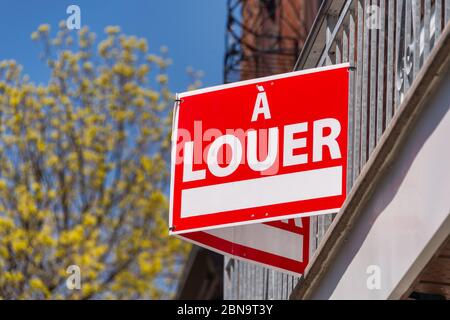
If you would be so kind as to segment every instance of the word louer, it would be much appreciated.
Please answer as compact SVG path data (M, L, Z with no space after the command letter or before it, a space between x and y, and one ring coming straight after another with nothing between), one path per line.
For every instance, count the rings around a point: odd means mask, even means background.
M340 147L337 140L341 132L341 124L336 118L324 118L313 121L296 123L283 126L257 130L251 129L247 130L243 139L232 133L221 135L205 148L205 155L207 168L194 170L194 152L196 148L195 141L188 141L184 143L183 182L188 182L206 179L207 170L215 177L226 177L232 175L243 162L254 172L265 172L272 168L278 159L282 159L281 163L283 167L287 167L310 163L323 162L324 152L329 152L330 159L342 159ZM253 123L262 119L267 120L271 119L271 112L266 94L261 86L257 86L259 91L253 110L251 121ZM222 164L220 151L227 149L227 162ZM258 140L260 130L266 131L267 139ZM263 147L266 151L265 159L259 159L258 155ZM312 137L312 141L308 140L307 136ZM313 148L306 148L311 143ZM312 129L312 135L307 133ZM234 130L227 130L228 133Z

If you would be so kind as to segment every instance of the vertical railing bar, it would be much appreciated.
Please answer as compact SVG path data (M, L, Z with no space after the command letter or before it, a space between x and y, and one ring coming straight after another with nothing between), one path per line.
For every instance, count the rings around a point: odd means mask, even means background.
M282 300L282 289L283 275L282 273L277 271L276 291L276 299L278 300Z
M250 269L250 263L246 262L245 261L244 277L245 281L244 282L244 299L248 299L249 293L249 289Z
M330 51L332 39L332 32L331 27L332 29L331 23L331 19L329 15L327 15L326 20L326 42L325 51L324 53L326 58L325 59L325 65L330 65L332 64L330 56Z
M394 91L394 112L400 103L402 84L403 72L402 67L403 53L401 49L402 41L402 28L403 6L405 0L396 0L397 7L396 10L396 28L395 63Z
M234 258L233 260L232 271L232 276L230 280L232 287L230 291L231 293L231 299L237 299L236 289L237 285L237 262Z
M353 183L359 175L360 170L361 130L361 117L362 95L363 57L363 46L364 36L363 32L364 22L364 11L362 0L357 0L356 4L357 16L357 60L355 98L354 123L354 128L353 155Z
M255 265L255 287L254 292L253 299L257 300L261 300L262 298L262 277L261 270L262 272L262 267L258 265Z
M363 83L362 96L361 119L361 168L365 165L367 159L368 121L369 95L369 83L370 64L369 66L370 58L370 31L366 24L364 24L364 38L363 61ZM367 9L367 5L370 0L364 0L364 15Z
M291 290L292 285L293 277L289 275L287 275L287 280L286 291L285 289L286 293L286 300L290 299L289 298L290 293L292 289Z
M293 288L291 289L294 289L298 283L300 278L294 277L294 278Z
M277 272L277 280L276 284L277 290L277 300L281 300L282 298L282 290L283 274L281 272Z
M348 49L349 43L349 32L350 25L349 26L349 27L345 27L343 30L342 37L342 62L344 63L349 62L350 64L349 55L349 47ZM349 25L350 23L351 25L351 21L349 21ZM350 13L349 18L351 15ZM352 66L354 65L349 64Z
M231 279L231 278L233 274L233 263L231 258L227 256L224 256L224 262L223 279L224 283L223 288L224 292L223 293L224 299L230 299L232 286Z
M288 281L288 277L290 277L286 274L283 274L283 278L282 293L283 298L282 296L283 301L284 300L287 300L287 295Z
M263 268L263 299L266 300L270 300L269 286L270 280L270 270L267 268Z
M241 299L241 290L240 286L241 280L240 282L241 270L241 261L237 260L235 260L237 269L235 283L236 284L235 286L236 290L235 295L236 299Z
M316 216L315 218L314 233L315 239L315 243L314 252L316 251L319 246L319 232L320 220L319 216Z
M333 63L330 56L330 50L332 50L332 45L336 36L335 28L337 28L336 21L335 17L328 14L326 17L326 38L325 51L322 53L326 56L322 56L322 62L325 65L330 65ZM323 216L318 216L316 219L317 226L320 231L323 227L324 223ZM319 233L317 233L316 248L320 242L321 236L323 236Z
M355 71L351 69L349 76L349 83L348 128L348 153L347 157L348 161L347 166L347 179L346 190L348 194L353 184L353 147L354 125L354 106L355 100L354 95L355 87ZM348 28L345 28L343 32L343 62L349 62L351 66L355 66L354 52L355 38L355 25L353 7L350 11L348 19L349 19L349 23Z
M236 265L234 260L230 258L230 263L231 263L230 267L230 271L228 279L228 284L229 282L227 296L224 298L227 300L235 299L236 297L233 296L233 280L235 273L236 269L235 268Z
M292 290L292 286L294 279L294 277L290 275L288 275L288 282L287 289L286 300L288 300L291 292Z
M259 266L258 269L258 280L259 284L258 288L257 295L256 299L261 300L265 299L264 298L264 288L265 284L264 280L265 268L261 266Z
M287 279L286 294L286 301L289 297L289 295L292 289L292 287L293 277L289 275L288 277L287 275Z
M246 287L246 291L245 289L246 295L246 300L251 299L252 287L253 283L252 278L252 274L253 264L251 263L247 263L246 274L246 283L247 281Z
M251 278L250 267L251 267L250 263L247 262L245 265L245 283L244 294L245 292L244 299L246 299L246 301L249 297L249 288L251 285Z
M278 272L278 282L277 286L278 292L278 300L283 300L284 298L284 294L283 296L284 290L283 291L284 283L284 274L280 272Z
M431 13L431 0L424 0L424 45L423 60L425 64L426 59L427 59L430 52L430 33Z
M434 44L436 44L441 34L442 30L442 0L436 0L435 3L435 37Z
M248 287L248 292L249 296L248 299L255 299L256 280L256 265L252 263L250 263L249 266L249 279L251 279L249 289Z
M272 299L274 300L278 300L278 281L278 273L277 271L273 271L272 276L272 284L271 282L272 290Z
M248 278L247 291L247 299L253 299L253 294L254 282L254 278L253 269L254 267L253 263L249 263L248 265L247 280Z
M268 278L269 272L267 268L262 268L262 277L263 281L262 290L262 295L264 300L268 300Z
M377 101L376 97L377 79L377 35L378 31L376 26L371 26L370 31L371 34L370 39L370 76L369 101L368 105L369 107L369 131L368 152L370 156L375 146L376 136L376 109ZM378 6L378 0L371 0L371 6Z
M247 289L248 295L247 299L254 299L255 280L254 267L255 267L254 264L250 263L249 264L249 268L248 277L247 277L250 281L249 280L249 285Z
M266 287L267 279L267 269L265 268L261 268L262 278L262 286L261 291L262 297L261 295L261 300L267 300L268 298L266 292L267 294L267 285Z
M294 290L296 283L296 279L293 275L291 278L292 279L291 282L290 291L288 297L289 300L289 296L291 295L292 290Z
M317 216L317 228L316 239L316 251L320 244L322 235L321 231L322 231L323 222L323 218L320 214L320 216Z
M404 56L405 58L403 66L404 67L403 84L404 93L406 93L410 86L410 76L412 69L409 67L412 67L411 63L408 59L410 51L409 47L411 43L411 28L412 6L412 0L405 0L405 10L404 33Z
M260 267L260 275L261 283L260 294L260 298L261 300L266 299L265 293L266 281L266 268L262 267Z
M236 292L236 288L237 286L235 282L236 278L237 270L237 261L233 259L232 271L230 278L231 287L230 292L230 297L229 295L228 299L237 299Z
M260 299L259 296L259 288L260 290L259 283L260 285L259 272L260 266L258 265L254 265L254 285L252 289L253 289L252 299Z
M262 298L263 300L267 300L269 299L268 292L268 276L269 270L266 268L262 268L262 277L263 281L262 290Z
M422 0L412 0L413 4L412 10L413 14L413 36L414 40L413 63L413 77L415 78L417 75L420 69L420 44L421 22L421 18L420 1Z
M237 299L240 299L241 293L242 289L241 291L240 285L242 281L241 276L242 270L242 265L241 261L237 260L235 260L237 264L237 271L236 273L237 275L235 280L236 284L236 295Z
M230 263L231 263L230 267L229 280L228 279L229 284L228 293L226 298L229 299L233 299L237 298L233 295L233 287L235 275L236 271L236 267L234 259L231 259L230 257Z
M272 298L273 300L277 300L277 290L278 276L278 272L274 270L272 270L272 279L270 286L271 284Z
M394 66L394 48L395 40L394 38L395 34L394 30L395 8L395 2L392 0L388 0L388 9L387 20L388 18L387 30L388 34L387 35L387 46L386 79L386 126L389 124L392 118L393 105L394 71L393 64Z
M324 215L320 215L319 217L318 215L318 229L317 238L318 238L317 242L317 246L319 247L324 233L324 223L325 225L324 219Z
M261 266L257 266L255 272L256 276L255 277L256 281L255 282L255 294L254 298L259 300L263 299L262 293L263 289L262 273L261 272L262 268Z
M310 233L309 238L310 242L309 253L309 257L312 257L315 251L316 247L316 243L315 228L316 223L315 222L317 218L318 217L314 216L310 218L310 223L309 221L310 227Z
M336 64L340 64L342 61L342 56L341 52L340 43L339 41L336 41L335 48L335 56Z
M292 287L293 277L291 275L287 275L287 282L285 292L286 290L286 300L288 300L291 292L292 291Z
M353 68L350 73L349 98L348 130L348 163L347 190L347 194L349 193L353 185L354 177L354 169L353 167L354 151L353 147L354 143L354 135L355 127L354 123L355 121L354 117L355 101L355 86L356 72ZM351 9L349 17L348 42L346 46L347 53L346 54L347 60L351 66L355 67L355 27L354 8Z
M270 292L269 296L270 298L268 299L272 300L276 299L276 294L275 287L276 279L275 281L276 271L274 270L270 270L269 288L270 288L269 292Z
M273 300L275 296L274 288L275 278L275 271L271 269L268 269L268 294L269 300Z
M264 281L263 282L264 276L264 271L263 267L259 266L257 270L257 275L258 287L256 299L260 300L264 299L263 293Z
M333 215L331 214L325 214L323 218L324 218L324 222L323 231L322 237L323 237L328 229L332 223L333 219Z
M243 262L242 265L242 280L243 278L242 285L242 299L247 299L247 285L248 281L247 274L248 266L248 262Z
M257 283L256 279L256 275L257 269L256 271L257 266L255 264L251 264L251 277L252 281L251 282L252 284L250 288L251 295L250 296L251 299L255 299L256 297Z
M250 263L248 263L247 279L249 279L247 286L247 299L252 299L252 296L254 284L254 264Z
M445 25L449 22L450 18L450 0L445 0Z
M377 136L376 143L378 144L379 141L383 132L383 126L384 104L384 92L385 87L384 83L385 57L385 45L386 15L386 5L385 0L380 0L380 20L379 39L378 50L379 48L378 57L378 69L377 102Z
M320 216L317 216L316 221L316 230L315 228L316 244L315 251L319 247L320 241L320 228L322 224L321 225L321 220Z
M320 238L319 231L320 233L320 222L321 224L320 217L316 215L315 220L314 232L315 238L315 244L314 251L316 251L319 246Z

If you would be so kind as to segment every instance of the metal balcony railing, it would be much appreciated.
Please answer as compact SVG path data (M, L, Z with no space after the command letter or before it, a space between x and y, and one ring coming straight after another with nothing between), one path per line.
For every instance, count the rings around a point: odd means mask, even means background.
M329 0L324 1L313 28L295 67L298 70L347 62L353 67L350 76L349 103L349 118L347 192L351 190L352 186L374 149L417 75L420 71L450 18L450 0ZM311 219L311 254L316 250L322 237L331 223L334 216L320 216Z
M450 0L324 0L312 29L294 69L299 70L346 62L351 64L349 94L348 178L347 193L351 189L404 98L450 19ZM224 279L224 299L287 299L297 282L292 276L243 262L231 260L232 264L226 263ZM312 256L333 219L333 215L326 215L311 218L311 227L310 252Z

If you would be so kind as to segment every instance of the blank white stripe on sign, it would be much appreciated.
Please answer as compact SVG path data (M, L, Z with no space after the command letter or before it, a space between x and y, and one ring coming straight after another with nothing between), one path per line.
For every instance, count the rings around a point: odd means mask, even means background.
M181 215L182 218L235 210L245 209L270 205L327 197L342 195L342 166L334 167L267 177L189 189L182 190Z
M237 244L255 249L291 259L299 262L303 262L303 236L292 232L286 231L260 223L255 224L224 228L211 230L206 232L212 235L231 242Z

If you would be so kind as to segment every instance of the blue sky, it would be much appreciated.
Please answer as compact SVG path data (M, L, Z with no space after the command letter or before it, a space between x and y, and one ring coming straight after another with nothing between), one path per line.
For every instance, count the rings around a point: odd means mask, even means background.
M56 31L59 21L67 19L66 8L71 4L77 4L81 9L81 24L89 26L97 35L97 39L102 39L103 31L106 25L119 25L124 33L146 38L151 52L159 53L159 48L164 45L169 48L169 56L174 61L169 70L170 86L173 91L181 92L188 86L189 79L185 71L188 66L204 71L203 86L222 84L222 78L224 47L224 37L226 18L226 0L85 0L81 1L49 0L30 1L20 0L2 0L0 6L0 60L7 59L14 59L24 66L24 73L29 74L33 82L46 82L48 77L47 66L38 58L41 51L40 46L31 40L30 35L40 24L47 23L51 25L52 29Z

